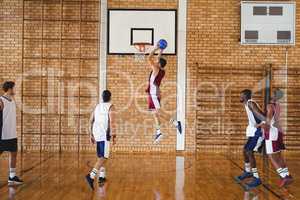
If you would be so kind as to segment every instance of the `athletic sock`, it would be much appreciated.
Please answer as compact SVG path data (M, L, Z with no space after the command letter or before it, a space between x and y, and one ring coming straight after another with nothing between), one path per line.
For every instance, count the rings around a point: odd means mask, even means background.
M157 135L161 134L160 127L160 125L157 125L156 130L156 135Z
M252 168L252 172L254 177L257 178L259 178L259 176L257 168Z
M10 168L9 171L9 176L10 178L14 178L16 175L16 168Z
M99 171L95 168L94 167L90 173L90 176L93 180L95 178L98 172Z
M284 174L285 172L285 177L290 175L288 168L286 167L287 168L283 168Z
M105 168L103 167L101 167L99 171L99 178L105 178Z
M289 176L289 173L288 168L279 168L276 170L279 175L281 178L286 178L284 177Z
M251 167L250 163L245 163L245 168L244 168L246 172L250 173L251 171Z

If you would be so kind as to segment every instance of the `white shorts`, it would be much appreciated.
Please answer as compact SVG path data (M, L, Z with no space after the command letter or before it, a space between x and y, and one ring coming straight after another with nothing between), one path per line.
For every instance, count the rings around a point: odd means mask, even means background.
M283 150L285 150L285 146L283 140L283 133L279 131L278 130L277 137L272 138L270 134L266 129L265 132L264 130L266 140L265 141L266 153L269 154L273 154L279 152Z
M148 98L148 109L151 110L156 110L160 109L160 97L156 95L149 95Z

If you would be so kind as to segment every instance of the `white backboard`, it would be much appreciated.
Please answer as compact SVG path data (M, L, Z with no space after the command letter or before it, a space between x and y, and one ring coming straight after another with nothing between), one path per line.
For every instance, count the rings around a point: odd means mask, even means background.
M164 50L164 54L176 54L176 50L177 20L177 10L140 9L108 9L108 54L135 54L137 51L133 44L133 43L138 42L145 42L150 43L154 45L161 39L165 39L168 43L168 47Z
M274 45L295 45L295 13L296 15L295 6L296 8L295 2L291 2L267 1L242 1L241 6L241 44L251 44Z

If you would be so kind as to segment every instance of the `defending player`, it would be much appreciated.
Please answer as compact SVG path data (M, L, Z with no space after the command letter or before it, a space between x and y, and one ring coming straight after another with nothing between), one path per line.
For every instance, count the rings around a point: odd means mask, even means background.
M258 172L256 165L256 160L253 152L258 152L262 146L264 141L262 131L260 127L257 128L257 125L261 123L265 118L262 112L257 103L252 100L252 91L247 89L241 92L240 101L244 104L249 122L248 126L246 130L247 142L244 147L243 153L244 155L245 169L244 173L237 177L236 178L237 181L240 182L247 178L254 178L250 183L246 184L248 190L257 187L262 183L260 178Z
M266 152L273 165L281 179L279 186L282 187L286 186L292 183L293 180L291 176L284 160L281 154L281 150L285 150L285 146L283 142L283 131L281 126L280 117L280 105L279 100L284 97L284 93L280 89L276 89L273 93L271 100L267 107L267 113L266 122L260 124L256 127L263 127L264 129Z
M151 70L148 81L148 86L146 90L148 94L148 109L153 113L155 121L156 129L156 131L154 143L158 144L163 135L160 129L161 123L161 119L164 119L168 121L176 127L180 133L182 132L181 127L181 122L176 120L172 117L166 113L161 110L160 99L161 101L160 90L160 85L165 75L165 67L167 63L166 59L162 57L161 53L162 55L163 50L158 47L154 48L156 49L153 49L148 58L149 65L151 66ZM158 56L155 56L155 53L158 53Z
M109 157L109 150L110 140L111 136L114 145L116 141L116 135L113 128L114 120L114 108L111 102L111 93L108 89L102 92L102 102L98 104L91 115L89 129L90 139L93 144L96 144L97 155L98 159L93 168L87 176L86 174L86 179L90 187L94 190L94 180L98 173L99 175L99 180L98 182L100 186L106 181L104 164Z
M9 170L8 185L19 185L23 183L23 182L16 174L17 153L18 151L18 143L16 129L16 104L14 100L15 93L14 89L15 83L11 81L7 81L2 86L4 93L4 95L0 97L0 155L5 151L9 152Z

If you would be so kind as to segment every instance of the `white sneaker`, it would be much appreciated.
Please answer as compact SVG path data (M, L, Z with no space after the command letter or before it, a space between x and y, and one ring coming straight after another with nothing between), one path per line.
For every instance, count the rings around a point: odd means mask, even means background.
M160 141L163 137L162 133L157 134L155 135L154 144L159 144Z

